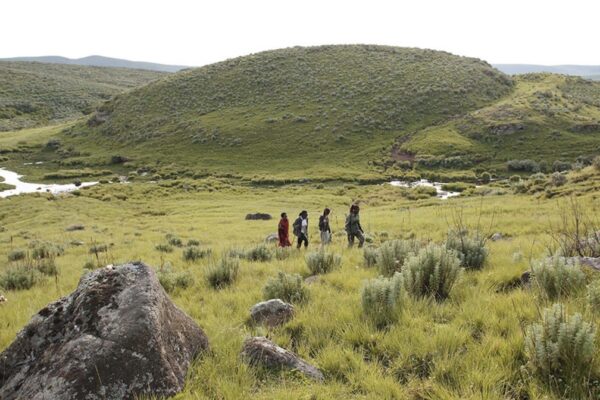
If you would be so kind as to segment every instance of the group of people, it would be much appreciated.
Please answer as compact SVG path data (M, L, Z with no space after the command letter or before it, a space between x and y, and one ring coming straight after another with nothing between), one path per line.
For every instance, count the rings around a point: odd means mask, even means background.
M358 240L358 248L362 247L365 241L364 232L360 224L359 212L360 210L359 205L353 204L350 208L349 214L347 215L345 223L345 230L347 234L349 248L354 246L355 240ZM292 231L297 240L297 248L300 249L303 244L306 249L309 242L308 227L309 229L308 216L308 212L304 209L292 225ZM320 232L321 244L324 245L331 243L332 235L329 219L332 211L328 208L325 208L322 215L320 215L318 226ZM279 247L285 247L292 246L289 236L289 221L285 211L281 216L278 227Z

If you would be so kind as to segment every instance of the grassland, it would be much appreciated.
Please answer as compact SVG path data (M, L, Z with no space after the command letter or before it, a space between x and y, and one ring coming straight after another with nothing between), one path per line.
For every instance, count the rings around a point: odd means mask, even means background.
M11 267L5 255L38 239L63 246L66 253L56 259L60 275L46 279L29 290L4 292L9 302L0 305L0 349L5 348L34 313L51 301L71 292L84 272L83 266L142 260L160 270L164 268L189 272L194 281L193 286L171 292L172 299L205 329L211 341L213 352L192 367L185 391L176 399L287 399L291 398L482 399L564 398L564 394L550 389L524 371L524 326L539 319L539 310L552 303L534 292L515 287L514 283L529 266L529 260L544 257L550 223L558 221L561 200L529 195L478 196L441 201L436 199L409 201L402 194L405 189L387 186L303 185L256 189L237 185L233 180L207 178L192 181L101 185L63 196L29 195L0 200L0 273ZM388 239L414 237L421 241L443 241L453 216L461 209L466 222L504 233L505 240L488 243L491 255L483 270L465 272L449 299L443 302L409 299L400 319L388 329L376 329L360 311L360 289L364 280L378 276L377 270L363 265L362 251L346 249L342 232L345 211L353 201L362 201L362 224L376 246ZM303 251L293 252L289 259L264 262L242 261L239 279L230 287L215 291L204 279L211 259L184 262L181 247L168 254L156 250L156 245L166 243L166 234L176 235L184 241L195 239L216 258L230 250L255 246L276 229L276 221L244 221L245 213L260 211L275 215L284 210L293 216L302 209L308 209L311 217L311 249L317 249L316 217L325 205L331 207L334 242L330 249L342 256L342 266L309 286L309 301L298 306L295 319L271 331L246 325L249 307L262 299L261 289L269 278L282 271L308 276ZM294 350L324 371L327 380L320 385L291 374L267 373L242 364L238 354L245 336L268 335L274 342ZM573 175L566 188L581 184L579 200L589 213L598 213L598 192L582 190L599 177L589 169ZM585 306L584 293L561 299L570 312L581 311L587 320L598 322L598 316ZM93 245L109 249L96 256L88 250ZM83 224L85 230L65 231L71 224ZM597 357L590 369L598 374Z
M165 74L159 72L118 68L107 68L23 62L0 61L0 131L5 131L45 125L51 122L61 121L89 113L102 102L117 94L157 79Z

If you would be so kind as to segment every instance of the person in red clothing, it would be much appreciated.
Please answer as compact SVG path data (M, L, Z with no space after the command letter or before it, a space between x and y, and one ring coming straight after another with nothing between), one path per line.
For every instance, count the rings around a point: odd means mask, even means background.
M279 247L287 247L291 246L289 239L289 221L286 213L281 213L281 219L278 225L278 229Z

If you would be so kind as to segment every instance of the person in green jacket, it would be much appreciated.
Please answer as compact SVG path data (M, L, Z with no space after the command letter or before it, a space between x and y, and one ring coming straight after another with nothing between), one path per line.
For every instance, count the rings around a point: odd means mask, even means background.
M359 242L359 249L363 246L365 240L364 236L364 232L360 224L359 212L360 210L358 205L354 204L350 208L350 212L346 218L345 229L347 233L348 237L348 241L349 247L353 247L355 239L358 238Z

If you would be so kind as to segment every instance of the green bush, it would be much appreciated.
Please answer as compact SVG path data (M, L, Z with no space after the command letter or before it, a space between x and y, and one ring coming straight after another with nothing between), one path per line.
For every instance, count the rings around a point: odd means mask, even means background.
M21 249L17 249L10 251L7 256L8 260L9 261L13 262L15 261L19 261L25 259L27 255L26 251Z
M178 288L185 289L192 286L194 282L193 276L187 271L181 272L176 272L172 271L170 267L166 267L159 270L157 274L160 283L166 292L170 293L174 292Z
M361 301L363 313L378 326L383 326L396 321L398 314L402 307L404 295L403 279L401 274L397 272L390 278L381 277L365 281L361 290Z
M167 234L166 237L166 239L169 245L177 247L182 247L183 245L183 241L177 236L173 234Z
M0 286L5 290L24 290L29 289L35 285L40 279L39 274L36 269L18 267L20 268L10 268L0 275Z
M55 260L54 258L45 258L47 259L42 259L36 262L35 267L39 272L45 275L52 276L57 276L58 274L58 269L56 265Z
M275 258L278 260L283 260L287 259L291 256L292 252L292 248L290 247L277 247L275 250Z
M367 267L372 267L376 265L377 264L378 250L375 248L370 246L366 246L363 251L363 255L364 265Z
M189 239L187 243L187 246L200 246L200 241L199 241L195 239Z
M491 174L488 172L483 172L480 176L480 178L481 182L485 184L490 183L491 179Z
M585 288L585 275L578 263L574 263L562 257L553 257L545 259L539 261L532 266L532 274L533 282L536 288L550 299L555 299L566 296L579 290Z
M550 177L551 182L553 186L561 186L567 183L567 177L563 174L560 172L554 172Z
M60 245L54 243L41 241L35 241L30 242L29 247L32 249L31 254L32 259L39 259L55 257L60 256L64 254L64 248Z
M171 245L167 244L159 244L155 246L155 249L158 251L166 253L170 253L173 252L173 248Z
M592 164L594 168L598 171L600 171L600 156L597 156L593 158Z
M512 175L511 177L510 175L509 181L513 183L517 183L521 181L521 177L518 175Z
M269 248L265 244L261 244L249 250L245 253L244 258L250 261L259 261L263 262L270 261L273 255Z
M442 300L448 297L461 272L460 265L461 261L456 251L435 244L431 244L422 249L415 255L410 256L406 261L402 271L405 287L410 294L416 297L422 297L431 296L438 300Z
M239 258L223 257L217 263L210 266L207 272L206 278L208 282L213 288L218 289L232 284L237 278L239 270Z
M552 308L544 309L541 322L533 324L526 329L525 346L525 351L527 358L527 365L533 374L543 381L549 383L553 383L566 386L581 383L588 377L591 369L591 363L595 353L594 343L595 335L595 330L591 324L584 321L581 315L577 313L571 316L567 316L561 304L554 304Z
M596 280L589 285L587 289L587 300L588 304L592 311L596 312L600 312L600 281Z
M377 265L381 274L385 276L393 276L395 272L401 271L403 265L406 259L417 251L417 246L415 241L409 240L400 240L398 239L385 242L378 250L377 259Z
M312 275L319 274L324 274L330 272L341 265L341 257L340 255L328 252L322 249L316 252L310 253L305 257L306 264Z
M183 251L183 259L186 261L195 261L201 259L202 259L208 256L212 253L211 249L200 249L199 247L195 246L187 246Z
M470 235L465 231L452 230L448 234L446 244L446 248L456 251L461 261L461 266L470 269L481 269L484 265L488 255L488 251L486 247L486 240L483 235L477 233Z
M263 297L265 300L276 299L280 299L286 302L295 303L304 302L308 297L308 292L304 285L303 281L300 275L296 274L289 274L279 271L277 276L269 279L263 289Z

